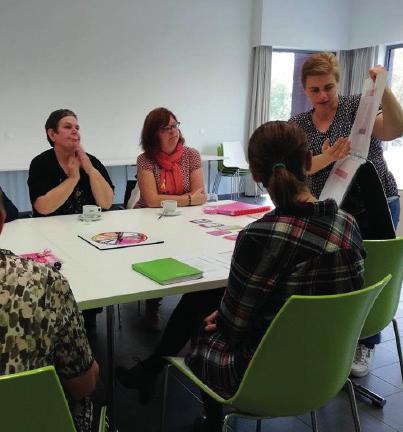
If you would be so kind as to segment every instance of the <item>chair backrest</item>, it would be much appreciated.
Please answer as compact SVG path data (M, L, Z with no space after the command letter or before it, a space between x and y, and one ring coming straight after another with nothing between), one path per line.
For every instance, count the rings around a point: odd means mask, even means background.
M384 240L365 240L364 244L367 254L365 262L365 284L369 285L380 279L384 274L391 274L392 278L377 299L366 320L360 337L365 338L376 334L385 328L391 321L394 317L400 301L400 295L403 279L403 237L399 238Z
M260 416L286 416L302 414L316 409L335 396L345 383L349 374L359 336L366 317L376 298L391 277L387 276L380 282L364 289L344 294L323 296L291 296L274 319L260 343L247 369L237 392L228 402L242 412Z
M368 161L359 167L340 206L341 208L354 216L357 222L364 239L394 239L396 236L391 216L386 196L381 182L377 172L373 164Z
M140 199L140 190L139 185L137 181L130 181L133 183L132 187L129 191L128 196L126 201L126 195L125 193L125 198L124 207L127 209L133 209L137 203Z
M32 432L75 432L75 428L64 393L57 375L53 366L49 366L41 368L9 375L0 376L0 397L1 417L0 422L2 431L23 432L29 431Z
M240 141L232 141L230 142L223 142L222 144L223 154L221 155L225 157L223 163L224 167L232 168L236 168L245 170L249 170L249 165L246 159L245 155L245 151Z

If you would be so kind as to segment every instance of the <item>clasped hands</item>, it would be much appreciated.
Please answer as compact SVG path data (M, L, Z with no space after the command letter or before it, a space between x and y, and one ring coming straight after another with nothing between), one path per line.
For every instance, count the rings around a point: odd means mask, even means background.
M81 166L88 175L93 170L93 166L88 156L81 146L82 145L78 145L75 151L74 155L69 158L67 163L68 177L76 178L80 178L80 168Z

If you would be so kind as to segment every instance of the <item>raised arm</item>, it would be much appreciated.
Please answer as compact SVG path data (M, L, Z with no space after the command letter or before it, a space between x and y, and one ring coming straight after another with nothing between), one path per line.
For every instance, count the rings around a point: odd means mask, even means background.
M45 194L38 197L33 203L35 210L39 213L45 215L52 213L64 204L64 203L72 193L80 178L80 163L77 157L71 157L68 162L67 167L67 178L57 186L50 190Z
M101 173L93 165L90 159L83 149L80 147L77 152L77 156L83 169L89 177L91 190L97 205L104 209L109 209L112 205L114 193L112 188Z
M389 141L401 137L403 134L403 110L393 93L388 87L386 87L382 97L382 113L376 117L372 135L377 138L384 141ZM378 74L385 71L384 67L378 65L378 66L369 69L369 74L372 79L375 80Z
M322 153L319 155L313 156L312 161L312 165L311 169L307 174L312 175L324 168L335 161L343 159L347 156L351 149L351 143L347 138L343 137L340 138L331 146L327 138L322 146Z

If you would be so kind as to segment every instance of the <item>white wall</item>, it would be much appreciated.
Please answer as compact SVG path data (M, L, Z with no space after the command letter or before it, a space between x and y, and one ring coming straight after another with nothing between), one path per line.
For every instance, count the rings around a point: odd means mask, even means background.
M177 114L188 144L206 152L214 152L218 143L224 140L236 140L244 138L249 98L249 77L251 46L253 0L117 0L72 0L68 2L56 2L52 0L38 0L31 2L20 0L2 0L0 8L0 53L2 73L0 83L0 146L3 150L0 165L24 163L28 164L32 157L48 147L45 137L44 123L50 111L63 107L71 108L78 114L82 130L82 142L85 149L103 159L123 159L133 157L138 151L139 136L146 113L156 106L167 106Z
M391 44L403 42L403 4L401 0L352 0L352 8L353 24L351 28L350 47L351 49L382 44Z
M311 0L307 1L295 0L263 0L263 6L261 36L261 45L271 45L277 47L300 49L334 50L341 49L348 49L351 24L351 0Z

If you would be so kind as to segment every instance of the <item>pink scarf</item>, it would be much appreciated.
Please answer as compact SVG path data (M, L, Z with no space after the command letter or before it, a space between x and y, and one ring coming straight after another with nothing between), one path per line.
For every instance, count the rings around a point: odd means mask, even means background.
M179 195L183 194L183 181L180 169L179 161L181 160L183 152L183 143L178 143L174 152L169 155L161 151L156 154L155 158L160 168L160 181L159 190L161 194L175 195Z

